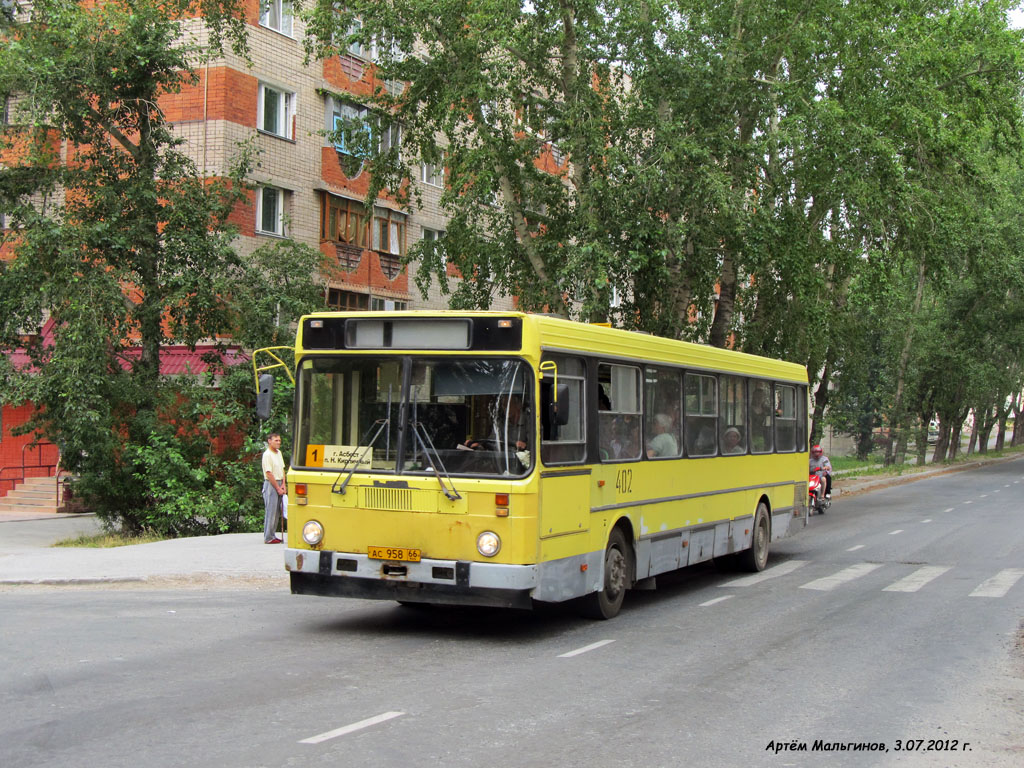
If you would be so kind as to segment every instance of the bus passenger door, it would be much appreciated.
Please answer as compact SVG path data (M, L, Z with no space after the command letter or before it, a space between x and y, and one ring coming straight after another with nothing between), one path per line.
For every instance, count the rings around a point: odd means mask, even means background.
M591 469L574 469L572 470L551 470L542 472L540 482L540 539L556 536L583 532L589 530Z

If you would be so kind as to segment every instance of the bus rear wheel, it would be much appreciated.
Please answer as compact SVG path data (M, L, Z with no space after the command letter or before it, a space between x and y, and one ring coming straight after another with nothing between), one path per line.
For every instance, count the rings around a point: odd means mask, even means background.
M632 571L632 553L620 528L615 528L611 533L605 552L603 586L601 590L587 595L581 599L581 612L587 617L597 619L611 619L619 613L629 584Z
M766 567L768 558L770 541L770 523L767 505L763 502L759 502L754 518L752 543L750 548L739 553L737 560L739 566L744 570L752 572L760 572Z

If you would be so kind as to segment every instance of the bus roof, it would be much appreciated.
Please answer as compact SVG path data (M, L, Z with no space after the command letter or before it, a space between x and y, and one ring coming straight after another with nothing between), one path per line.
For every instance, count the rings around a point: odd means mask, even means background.
M643 333L578 322L550 315L519 312L436 310L406 310L386 312L319 312L300 318L300 334L307 318L356 317L380 319L395 318L454 318L458 317L519 318L523 324L523 352L545 350L598 354L607 358L661 362L693 368L728 372L807 383L807 368L798 364L711 346L661 337Z

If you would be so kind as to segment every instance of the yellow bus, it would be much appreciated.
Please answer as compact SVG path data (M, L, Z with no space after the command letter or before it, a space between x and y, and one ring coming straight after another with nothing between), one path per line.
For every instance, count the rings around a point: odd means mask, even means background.
M518 313L409 311L313 314L301 318L295 348L294 443L288 476L290 503L285 563L293 593L432 603L518 607L572 601L587 615L609 619L618 613L627 589L654 587L657 575L715 558L757 571L766 566L770 543L807 524L807 373L802 366L716 348L539 315Z

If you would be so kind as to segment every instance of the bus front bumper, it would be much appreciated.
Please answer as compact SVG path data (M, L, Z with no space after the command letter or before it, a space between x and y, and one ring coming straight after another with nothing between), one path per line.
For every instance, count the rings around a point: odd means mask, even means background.
M364 554L293 549L285 549L285 569L290 572L291 593L415 602L526 608L531 608L531 594L539 582L538 565L508 565L495 563L426 559L416 562L399 563L370 559Z

